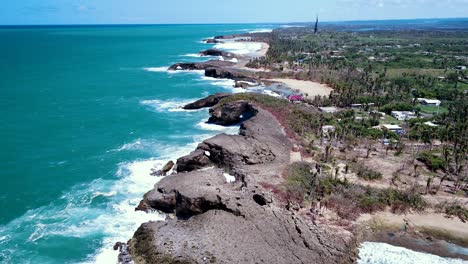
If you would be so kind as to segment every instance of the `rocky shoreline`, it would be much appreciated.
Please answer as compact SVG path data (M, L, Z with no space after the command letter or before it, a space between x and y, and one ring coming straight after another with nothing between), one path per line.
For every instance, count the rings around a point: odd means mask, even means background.
M117 243L114 249L120 251L118 263L217 263L354 263L356 259L356 241L351 232L318 225L309 217L305 217L278 199L271 190L263 186L280 184L285 180L282 175L291 162L290 155L293 145L279 121L269 112L250 102L240 100L227 103L219 103L232 94L218 93L184 106L186 110L209 108L210 117L207 122L225 126L240 123L239 135L220 134L203 142L189 155L179 158L175 164L169 163L174 172L162 179L146 194L136 209L149 212L157 210L167 214L167 221L143 223L128 243ZM254 84L261 84L264 76L254 71L242 69L249 57L212 49L200 52L201 56L219 56L224 59L195 63L177 63L169 67L169 71L188 70L204 70L207 77L234 79L237 87L246 88ZM241 36L219 36L205 43L221 43ZM168 172L167 168L153 173L162 176Z
M289 154L292 148L292 144L281 125L272 114L251 103L237 102L226 104L229 112L216 118L223 123L230 123L233 118L251 112L252 117L242 123L239 135L220 134L203 142L190 154L179 159L176 164L177 173L164 178L150 191L144 197L137 210L156 210L164 212L169 215L166 221L145 223L137 231L128 244L129 251L135 263L340 263L351 263L355 261L355 242L352 234L317 225L292 210L287 210L281 202L276 199L272 192L262 187L264 183L277 184L283 181L281 175L290 163ZM226 174L234 176L236 180L231 183L226 180ZM210 110L211 116L215 115L215 110ZM213 109L225 106L215 105Z

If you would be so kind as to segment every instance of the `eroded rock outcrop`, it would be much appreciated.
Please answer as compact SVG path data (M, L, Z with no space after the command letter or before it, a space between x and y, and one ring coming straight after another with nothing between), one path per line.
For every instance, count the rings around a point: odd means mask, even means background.
M237 101L231 102L215 106L209 110L210 116L208 122L213 123L219 125L231 125L236 124L251 117L256 114L257 110L247 101Z
M208 153L201 149L196 149L196 150L192 152L188 155L180 158L177 160L176 167L176 171L179 172L184 172L191 171L203 168L209 166L213 165L210 159L207 155Z
M256 110L255 115L243 123L239 135L219 135L201 143L193 153L178 160L177 165L178 171L181 164L185 171L162 179L153 189L145 195L141 205L149 210L158 210L175 215L176 219L168 219L162 222L151 222L143 224L137 231L128 245L135 263L305 263L353 263L353 254L349 253L353 245L352 235L345 233L338 234L326 227L318 226L294 212L286 210L273 194L261 186L262 181L277 185L282 182L281 174L289 163L289 155L292 145L280 125L270 113L254 106L250 106ZM225 173L235 176L236 180L233 184L226 182Z
M178 63L174 64L169 67L168 70L172 71L183 70L204 70L210 68L220 68L233 66L235 63L230 61L212 60L205 62Z
M205 39L204 42L208 44L214 44L223 43L225 42L215 39Z
M237 81L244 81L257 82L256 78L251 75L254 75L250 72L235 69L231 69L219 67L208 67L206 68L205 69L205 76L214 78L231 79Z
M207 97L186 105L182 108L188 110L194 110L208 107L212 107L216 105L222 99L227 97L231 95L232 94L226 93L216 93L218 94L211 95Z
M200 53L201 56L220 56L228 58L233 58L237 57L236 55L230 52L223 51L218 49L210 49L202 51Z

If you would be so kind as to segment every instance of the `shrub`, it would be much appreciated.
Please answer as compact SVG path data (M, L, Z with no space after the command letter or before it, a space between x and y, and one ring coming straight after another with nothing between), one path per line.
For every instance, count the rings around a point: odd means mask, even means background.
M305 197L310 195L315 189L315 183L316 175L311 172L311 168L310 164L302 162L298 162L290 165L287 172L286 189L287 194L288 198L294 200L295 202L302 203Z
M462 222L466 223L467 220L468 222L468 209L459 204L455 202L454 203L447 205L444 210L446 215L450 217L454 217L455 216L459 218Z
M381 111L386 113L387 114L391 114L392 111L412 111L414 107L411 103L401 102L393 102L395 103L390 103L383 106L382 105Z
M412 188L408 190L403 191L389 188L389 189L383 190L381 194L383 199L388 205L392 207L393 212L399 211L397 212L405 212L409 209L414 209L418 211L422 211L427 206L426 202L420 194L416 192L416 190Z
M444 170L446 166L446 162L440 157L428 151L423 151L418 155L417 160L423 162L431 171Z
M357 176L362 179L370 181L375 180L379 180L383 178L383 176L381 173L370 169L361 164L356 164L353 169L355 170Z
M365 169L360 171L357 173L357 176L366 180L370 181L374 180L378 180L382 179L383 176L382 175L380 172L377 172L369 169Z

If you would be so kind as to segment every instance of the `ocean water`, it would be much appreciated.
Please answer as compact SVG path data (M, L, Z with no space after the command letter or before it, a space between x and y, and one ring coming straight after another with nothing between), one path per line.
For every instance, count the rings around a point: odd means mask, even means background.
M167 25L163 26L41 27L0 28L0 119L2 126L0 133L0 159L2 166L0 173L0 263L115 263L117 254L111 249L116 241L127 241L143 221L164 219L161 215L133 211L143 195L160 179L149 175L151 168L161 167L168 161L190 152L200 141L221 132L238 133L238 127L225 128L204 123L208 117L207 110L193 111L182 111L179 106L212 93L233 91L233 81L204 78L200 72L167 73L164 68L175 62L201 60L195 53L211 46L200 41L205 38L217 35L266 30L274 25ZM231 45L228 50L235 51L247 47Z
M222 127L205 123L208 117L207 110L183 111L179 107L184 104L216 92L239 92L243 90L231 88L235 82L204 77L201 72L186 72L168 73L165 68L175 62L207 60L198 56L197 52L212 46L201 42L204 37L253 31L264 32L281 25L250 25L198 25L63 27L30 27L0 28L0 119L2 126L0 130L0 161L3 166L0 171L0 263L115 263L118 253L112 250L114 243L127 241L142 222L153 220L163 220L165 216L134 211L142 196L160 179L149 175L150 171L193 150L200 141L219 133L238 133L238 127ZM362 245L361 263L405 263L397 261L411 261L415 256L401 248L396 249L370 243ZM216 47L244 54L259 47L228 43ZM424 254L416 256L427 263L459 263ZM232 176L225 174L226 180L232 180ZM400 256L391 260L387 256Z

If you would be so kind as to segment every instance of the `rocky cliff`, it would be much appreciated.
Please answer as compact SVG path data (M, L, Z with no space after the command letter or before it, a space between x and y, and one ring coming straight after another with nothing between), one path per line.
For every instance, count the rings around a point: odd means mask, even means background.
M218 135L203 142L189 155L178 160L176 166L178 173L165 177L152 190L147 193L137 209L142 210L158 210L173 216L162 222L151 222L143 224L137 231L129 243L129 250L135 263L350 263L354 260L352 252L353 240L350 234L338 234L325 226L317 225L292 210L287 210L271 192L262 187L262 183L279 184L284 181L281 175L290 163L290 153L292 145L278 121L268 112L247 102L234 102L229 109L237 114L249 111L253 116L242 123L239 135ZM216 119L223 121L223 114ZM225 106L215 106L215 109L221 109ZM211 110L212 115L217 110Z

